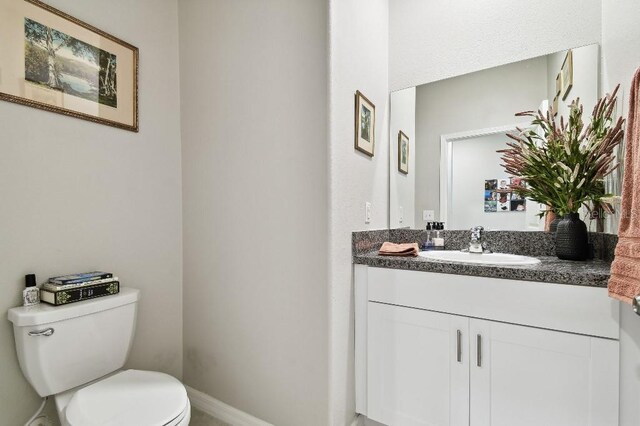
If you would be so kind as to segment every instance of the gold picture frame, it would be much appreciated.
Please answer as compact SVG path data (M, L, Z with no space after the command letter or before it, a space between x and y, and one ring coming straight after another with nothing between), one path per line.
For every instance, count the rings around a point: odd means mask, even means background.
M4 41L0 47L0 100L11 102L119 128L139 132L138 83L139 51L136 47L38 0L0 0L0 39Z
M371 157L374 157L375 141L375 123L376 119L375 114L375 105L365 96L360 91L356 91L355 96L355 149Z
M573 84L573 57L572 50L568 50L561 69L562 89L563 87L562 101L566 100L572 88Z
M409 171L409 164L410 148L409 139L407 135L403 132L399 130L398 137L398 171L403 174L407 175Z

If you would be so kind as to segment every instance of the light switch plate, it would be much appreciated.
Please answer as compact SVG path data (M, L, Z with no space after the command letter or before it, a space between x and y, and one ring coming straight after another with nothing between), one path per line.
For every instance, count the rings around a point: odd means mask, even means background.
M426 221L433 221L435 217L434 210L423 210L423 220Z
M369 224L371 221L371 204L370 202L366 202L365 205L365 224Z

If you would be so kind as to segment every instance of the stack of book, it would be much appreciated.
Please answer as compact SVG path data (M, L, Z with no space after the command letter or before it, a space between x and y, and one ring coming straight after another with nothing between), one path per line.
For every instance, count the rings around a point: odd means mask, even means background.
M119 292L120 288L119 280L110 273L98 271L91 272L62 276L49 278L48 282L42 285L40 289L40 298L42 302L48 303L54 305L62 305L81 301L116 294Z

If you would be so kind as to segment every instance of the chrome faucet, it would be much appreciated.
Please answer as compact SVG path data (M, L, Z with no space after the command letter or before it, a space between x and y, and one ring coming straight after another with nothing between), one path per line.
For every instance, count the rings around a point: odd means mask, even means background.
M481 226L476 226L471 229L471 239L468 251L471 253L482 253L485 251L484 246L482 242L482 234L485 229Z

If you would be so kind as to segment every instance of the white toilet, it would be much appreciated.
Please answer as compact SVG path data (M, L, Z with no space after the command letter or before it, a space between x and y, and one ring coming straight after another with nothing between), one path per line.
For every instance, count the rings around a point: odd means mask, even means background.
M139 291L131 288L122 288L119 294L57 307L45 304L10 309L8 316L13 325L19 363L25 377L41 397L53 395L62 426L185 426L189 424L191 407L185 388L180 381L169 375L157 372L134 370L120 370L126 361L133 340Z

